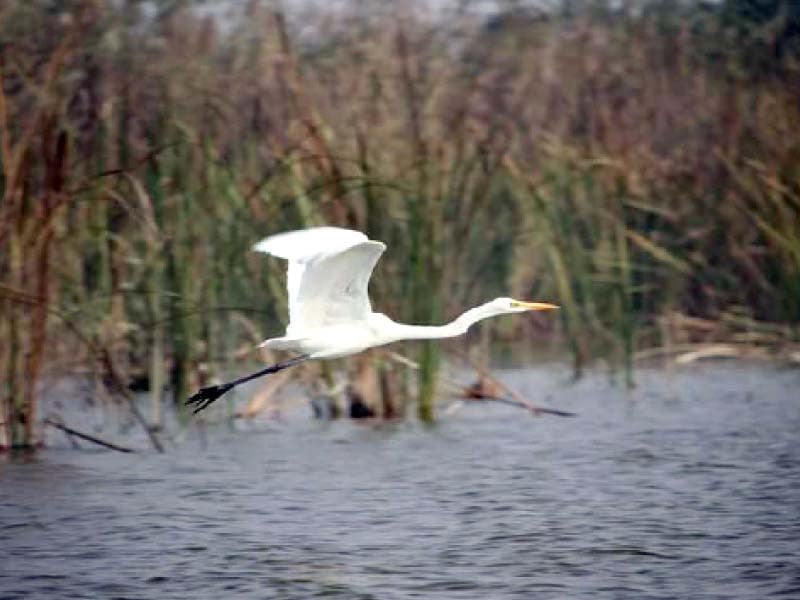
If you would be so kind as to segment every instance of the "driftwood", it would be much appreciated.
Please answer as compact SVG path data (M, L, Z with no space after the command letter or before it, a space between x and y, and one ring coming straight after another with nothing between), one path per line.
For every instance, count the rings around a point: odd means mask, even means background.
M547 415L553 415L557 417L574 417L578 415L571 412L538 406L527 400L487 373L482 373L476 382L463 389L464 399L471 401L485 401L498 402L530 411L534 416Z
M717 320L704 319L673 312L659 318L664 345L637 351L633 357L637 362L652 359L669 359L678 364L687 364L702 360L727 358L775 362L800 363L800 347L797 343L795 330L788 324L759 321L733 311L721 314Z
M498 402L526 409L534 416L551 415L565 417L576 417L576 413L548 408L539 406L531 402L490 374L486 365L478 365L468 356L462 353L458 353L462 360L471 365L478 373L478 380L470 386L462 389L462 397L467 400L485 400Z
M634 360L638 362L654 359L669 359L678 364L689 364L700 360L730 358L773 362L777 361L796 364L800 363L800 349L797 345L787 344L780 346L767 346L733 341L726 343L691 344L678 344L641 350L634 355Z
M539 406L531 402L489 374L485 367L477 365L465 355L458 353L459 357L480 373L478 379L472 384L466 387L459 383L445 380L464 401L492 401L526 409L534 416L551 415L565 417L576 417L576 413L548 408ZM418 369L418 365L412 360L395 352L388 352L391 359L412 369Z
M470 401L493 401L525 409L531 412L534 416L547 415L566 417L576 417L575 413L538 406L525 399L502 383L487 373L481 373L477 381L463 389L463 399Z
M79 431L67 426L64 424L51 418L44 419L44 423L62 431L67 434L109 449L124 453L134 453L135 450L112 443L83 432Z

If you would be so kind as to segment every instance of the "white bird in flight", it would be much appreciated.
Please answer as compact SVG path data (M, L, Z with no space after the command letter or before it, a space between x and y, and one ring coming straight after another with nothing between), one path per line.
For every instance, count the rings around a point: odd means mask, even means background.
M288 260L288 290L289 322L285 336L265 340L261 345L271 349L296 352L294 357L233 381L200 389L186 403L195 406L195 413L204 409L233 387L262 376L279 371L309 359L331 359L355 354L369 348L404 340L449 338L464 334L472 324L484 319L503 314L557 309L557 305L541 302L527 302L501 297L466 311L450 323L439 326L423 326L398 323L381 313L373 313L368 294L368 284L372 271L386 247L383 242L370 240L361 232L333 227L318 227L273 235L256 244L252 249Z

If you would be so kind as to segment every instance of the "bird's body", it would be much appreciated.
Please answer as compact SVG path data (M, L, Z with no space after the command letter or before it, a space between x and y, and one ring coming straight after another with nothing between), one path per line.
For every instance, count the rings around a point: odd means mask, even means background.
M382 329L383 316L372 312L367 291L368 283L373 269L386 247L383 243L369 240L363 233L332 227L320 227L271 236L255 245L254 250L288 260L287 288L290 320L284 337L267 339L262 345L272 349L296 352L314 359L342 357L360 352L374 345Z
M285 336L266 340L261 346L276 350L291 351L307 356L311 359L333 359L359 353L369 348L390 342L375 343L381 336L381 329L372 325L384 315L374 314L369 316L356 327L348 323L332 324L321 326L315 332L304 335ZM335 346L331 346L330 340L336 340Z
M271 373L308 359L331 359L355 354L370 348L402 340L447 338L464 334L472 324L483 319L502 314L558 308L553 304L522 302L508 298L499 298L469 310L448 324L437 326L423 326L398 323L383 314L373 312L368 295L368 284L373 270L386 247L382 242L370 240L361 232L332 227L319 227L280 234L266 238L254 246L254 250L288 260L287 287L288 291L289 323L284 336L267 340L261 345L276 350L295 352L295 358L226 384L204 388L188 400L197 406L196 411L201 410L234 386L257 377Z

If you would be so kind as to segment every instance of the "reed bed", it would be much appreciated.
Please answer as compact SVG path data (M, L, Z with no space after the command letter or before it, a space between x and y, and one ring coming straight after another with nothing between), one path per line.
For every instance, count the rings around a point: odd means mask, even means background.
M734 311L750 323L775 324L784 343L797 343L800 302L800 79L790 35L793 12L760 23L733 19L737 2L673 11L618 12L601 6L562 14L515 10L490 18L458 14L445 24L404 9L366 11L363 3L316 15L288 15L256 0L222 15L196 12L188 3L79 1L0 4L0 127L2 162L0 221L0 363L3 425L0 445L30 445L36 442L36 400L42 377L81 373L93 379L98 394L116 396L110 378L126 385L141 379L151 391L150 425L159 424L163 402L179 401L205 380L232 368L237 356L250 356L253 329L266 336L280 332L286 310L282 265L249 252L253 241L282 230L328 223L357 228L390 245L371 288L377 306L396 319L425 322L447 319L467 306L502 294L562 303L561 321L503 320L480 326L491 335L534 348L545 339L564 340L577 373L599 359L632 383L635 352L667 343L666 315L680 314L713 322ZM433 419L439 344L408 347L419 357L419 415Z

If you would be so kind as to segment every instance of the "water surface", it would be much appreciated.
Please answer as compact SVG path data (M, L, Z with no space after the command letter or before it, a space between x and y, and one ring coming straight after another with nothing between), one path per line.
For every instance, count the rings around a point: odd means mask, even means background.
M800 598L800 372L724 364L674 373L643 372L638 390L629 395L597 376L572 386L547 371L506 371L500 375L534 400L581 413L577 419L533 418L512 407L481 404L462 408L431 428L409 423L375 425L310 421L307 409L288 414L285 423L260 423L243 431L210 428L204 440L194 431L166 454L128 454L64 447L43 451L35 461L0 464L0 598L374 598L379 599L538 598Z

